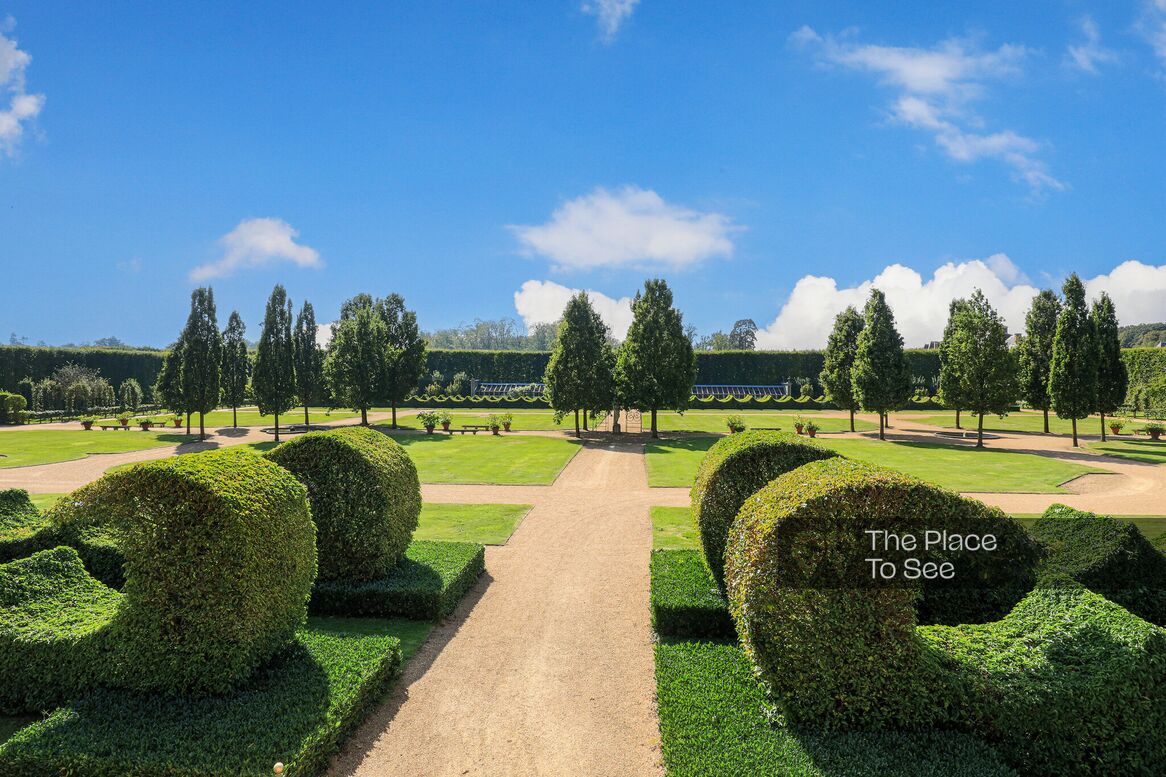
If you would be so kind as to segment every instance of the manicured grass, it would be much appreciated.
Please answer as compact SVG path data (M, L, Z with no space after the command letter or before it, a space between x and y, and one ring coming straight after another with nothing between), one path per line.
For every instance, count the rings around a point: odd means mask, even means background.
M1166 464L1166 440L1153 441L1145 437L1138 439L1123 437L1116 439L1111 437L1104 443L1099 441L1085 444L1087 448L1100 454L1122 458L1153 464Z
M18 732L0 747L0 774L80 774L110 777L117 775L271 775L273 763L282 761L292 775L316 775L327 766L329 757L383 695L399 674L404 644L415 650L432 625L388 620L356 622L350 620L315 618L297 634L296 642L238 691L227 696L180 699L159 695L105 690L87 695Z
M260 414L256 407L238 409L238 427L274 426L274 416ZM312 424L356 417L360 414L344 409L310 408L309 416ZM228 409L219 409L206 414L205 419L206 429L211 430L233 427L232 411ZM303 407L299 407L280 416L280 426L284 426L304 423ZM170 425L171 415L166 413L156 413L141 415ZM191 419L192 431L197 430L199 425L199 417L196 413ZM109 418L96 422L107 424L117 423L117 419ZM185 416L181 429L185 432ZM135 426L135 421L131 421L131 426Z
M422 507L419 526L413 536L414 540L428 540L476 543L490 545L504 545L518 524L531 509L531 505L513 504L455 504L425 503Z
M43 512L56 503L65 494L57 493L52 493L48 494L30 494L29 497L34 506Z
M650 604L652 625L660 635L690 638L715 637L732 637L735 633L724 597L720 593L700 550L656 550L651 554L650 569Z
M984 417L984 431L1030 432L1043 433L1043 414L1037 411L1024 410L1007 414L1003 418L993 415ZM955 411L944 411L925 415L910 415L909 418L920 423L951 428L955 428ZM1077 420L1078 435L1101 435L1100 417L1095 415L1088 418ZM1055 414L1050 412L1049 419L1050 434L1070 435L1072 431L1072 421L1058 418ZM978 423L977 417L964 411L961 415L961 428L970 431L975 431ZM1145 423L1130 418L1116 419L1125 424L1126 432Z
M1062 493L1059 484L1083 474L1102 471L1049 458L1019 452L937 444L905 443L864 439L830 437L819 440L823 445L851 458L867 461L906 473L952 490L963 492ZM692 438L652 441L647 445L649 486L691 487L703 455L717 438Z
M476 409L454 409L448 410L452 417L451 429L459 429L464 424L485 424L489 415L510 413L513 419L512 431L521 431L574 430L574 415L565 416L560 424L555 424L553 411L544 409L536 410L515 409L511 410ZM416 416L420 408L398 409L398 428L419 429L423 428ZM442 433L439 425L435 433ZM442 413L442 409L432 411ZM387 426L389 422L380 422ZM580 422L582 428L582 416Z
M416 465L423 483L529 485L550 485L579 449L579 444L569 439L536 436L452 435L421 435L406 433L392 436L406 448Z
M849 431L849 418L824 417L820 412L776 411L693 410L686 411L683 415L676 413L658 413L658 428L663 431L727 432L726 419L731 416L739 416L748 428L763 427L779 427L784 431L794 431L795 420L800 417L807 422L811 421L819 426L821 432L836 432ZM855 431L877 430L877 424L855 418ZM645 414L644 421L645 432L650 428L650 418Z
M144 432L139 429L102 431L96 430L86 430L34 429L0 432L0 468L29 466L81 459L90 454L109 453L121 453L178 444L191 440L183 434L156 431Z
M943 775L953 777L1003 777L1016 775L991 748L969 735L935 730L915 733L826 733L805 730L797 731L767 718L765 701L748 661L737 646L718 642L663 642L655 647L657 695L664 761L669 777L709 777L713 775L781 775L785 777L832 777L876 775L883 777L917 777L921 775Z
M653 550L675 550L700 549L699 535L688 507L667 507L655 506L650 509L653 528Z

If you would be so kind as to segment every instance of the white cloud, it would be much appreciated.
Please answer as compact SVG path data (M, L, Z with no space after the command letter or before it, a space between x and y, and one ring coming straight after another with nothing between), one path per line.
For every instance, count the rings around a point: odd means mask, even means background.
M609 43L613 41L622 25L632 14L639 0L594 0L590 2L584 2L580 9L585 13L596 16L602 39Z
M1017 77L1028 50L1022 46L1007 44L986 52L969 41L958 39L944 41L931 48L861 45L851 42L849 34L839 38L821 35L808 26L804 26L790 36L791 43L816 51L820 62L872 74L883 84L899 93L888 109L894 122L932 133L937 146L950 158L960 163L971 163L984 159L996 159L1011 168L1014 178L1027 184L1033 192L1064 189L1066 185L1048 173L1045 163L1037 157L1041 144L1012 130L983 133L973 130L983 125L983 119L969 109L969 103L985 94L988 81Z
M1143 9L1135 28L1151 46L1156 56L1166 65L1166 0L1147 0L1143 4Z
M610 267L661 265L674 269L684 268L711 257L731 255L734 247L729 235L738 229L725 214L702 212L665 202L655 191L626 186L615 192L602 188L568 201L556 209L548 222L540 225L508 225L522 244L524 253L548 257L558 269L582 270Z
M1067 61L1073 66L1087 73L1095 75L1099 73L1098 65L1115 62L1118 58L1116 52L1102 46L1099 28L1093 18L1087 15L1080 20L1080 27L1085 40L1077 45L1069 45L1067 51Z
M1124 325L1161 322L1166 316L1166 306L1163 302L1166 297L1166 264L1154 267L1132 259L1120 264L1108 273L1084 280L1088 298L1092 299L1104 291L1113 299L1120 323Z
M559 320L570 298L580 291L549 281L527 280L514 295L515 308L528 330L538 323L552 323ZM589 301L616 338L623 340L632 321L632 297L623 297L617 300L595 291L587 290Z
M190 281L204 281L212 278L229 276L239 269L266 266L277 262L286 261L301 267L320 268L323 264L316 249L294 242L300 233L282 220L275 218L252 218L241 221L234 229L218 240L224 249L222 257L215 261L195 267L189 274Z
M316 340L317 345L323 349L327 348L332 338L332 327L335 322L330 322L317 325Z
M11 157L15 154L27 123L36 118L44 107L45 99L44 94L30 94L26 93L25 71L31 62L31 55L19 49L16 40L4 34L14 24L9 16L0 27L0 154Z

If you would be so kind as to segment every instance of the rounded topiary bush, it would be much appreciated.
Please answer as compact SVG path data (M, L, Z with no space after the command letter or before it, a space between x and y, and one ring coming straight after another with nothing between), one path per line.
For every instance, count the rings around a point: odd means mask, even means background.
M748 431L723 437L711 447L701 463L691 494L692 513L700 538L706 561L718 586L724 588L724 555L730 528L741 506L747 498L775 478L809 462L835 457L836 453L788 433L761 431Z
M304 486L282 467L240 449L187 455L146 463L104 477L70 494L50 511L50 519L62 529L109 528L124 559L125 582L121 602L107 627L109 651L104 657L103 682L116 686L181 693L224 692L286 646L306 619L307 605L316 572L315 534Z
M403 448L385 434L363 427L348 427L341 429L307 434L279 446L266 454L269 459L287 469L307 487L317 534L320 580L350 580L365 581L385 577L399 562L418 524L421 506L420 486L415 466Z
M811 721L827 727L869 727L933 725L944 720L945 708L933 701L948 691L949 677L936 653L925 649L915 634L920 595L944 622L963 622L965 614L997 616L1009 610L1031 587L1040 549L1021 526L998 510L897 473L839 457L807 464L779 477L746 500L731 528L726 556L725 578L730 610L743 646L768 692L793 722ZM921 536L928 529L997 537L997 551L972 553L935 549L920 554L872 548L869 530ZM869 558L882 558L904 568L912 555L937 563L952 562L956 571L954 580L926 582L899 577L891 580L872 579ZM984 602L991 602L993 612L983 612Z

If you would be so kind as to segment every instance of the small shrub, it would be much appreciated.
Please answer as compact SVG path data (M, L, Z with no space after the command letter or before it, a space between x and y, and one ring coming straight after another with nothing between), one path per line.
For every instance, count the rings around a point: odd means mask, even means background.
M698 550L656 550L651 554L650 569L650 599L652 624L657 633L663 636L684 638L733 637L734 632L727 605Z
M418 523L421 506L420 486L415 466L403 448L386 435L365 427L347 427L342 429L304 434L269 451L265 456L288 470L307 486L317 533L319 579L366 581L384 577L396 566L409 543Z
M453 415L447 410L438 411L438 421L444 428L448 428L449 424L451 424L453 420Z
M433 411L422 411L417 414L417 418L424 428L431 431L435 428L440 421L439 414Z
M745 431L746 426L741 416L735 415L731 415L726 418L726 424L731 433L737 433Z
M24 395L0 391L0 424L15 425L24 423L27 401Z
M778 476L809 462L833 457L838 454L788 434L765 431L755 431L731 435L715 442L702 461L692 491L692 510L708 566L718 586L724 588L724 553L730 527L741 506L748 497Z

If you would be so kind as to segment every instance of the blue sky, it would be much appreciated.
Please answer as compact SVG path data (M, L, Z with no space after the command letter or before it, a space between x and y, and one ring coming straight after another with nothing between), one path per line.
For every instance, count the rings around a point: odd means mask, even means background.
M401 292L427 329L506 315L530 322L553 318L571 289L588 289L617 333L626 323L626 300L647 276L667 277L687 320L705 333L752 316L771 347L816 347L836 310L863 298L872 282L887 290L910 346L938 336L948 299L982 285L1016 329L1032 291L1075 271L1114 296L1124 323L1166 319L1166 155L1166 0L951 4L789 3L666 3L661 0L548 0L536 3L267 4L144 4L0 2L0 331L55 343L114 335L132 343L166 345L183 325L191 287L213 284L222 319L237 307L256 338L264 300L276 281L328 321L352 294Z

